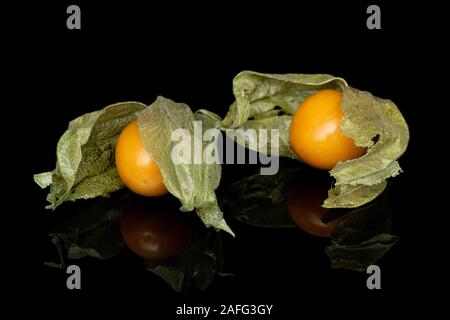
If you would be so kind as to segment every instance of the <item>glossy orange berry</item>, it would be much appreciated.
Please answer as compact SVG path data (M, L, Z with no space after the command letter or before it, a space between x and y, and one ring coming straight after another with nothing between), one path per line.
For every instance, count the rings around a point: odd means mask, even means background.
M365 153L366 149L356 146L353 140L342 132L340 128L340 124L343 117L342 106L342 93L335 90L322 90L310 96L299 106L292 118L290 130L290 144L295 154L306 163L318 169L329 170L335 167L338 162L349 160L360 157Z
M156 162L145 149L140 137L137 125L137 120L133 120L121 133L116 144L115 155L115 160L117 169L122 182L132 191L143 196L160 196L166 194L168 191L164 184L160 170Z

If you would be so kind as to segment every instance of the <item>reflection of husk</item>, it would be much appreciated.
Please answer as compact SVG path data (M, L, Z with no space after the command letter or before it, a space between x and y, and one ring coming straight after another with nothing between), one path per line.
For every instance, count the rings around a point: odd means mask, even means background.
M187 294L195 286L201 290L205 290L222 270L223 251L221 234L210 230L201 229L196 228L193 237L193 238L183 251L169 261L171 262L166 261L152 265L147 263L147 270L157 275L170 285L173 290Z
M230 185L223 188L221 195L221 205L229 216L243 223L258 227L271 228L297 227L292 221L288 214L286 198L290 189L296 184L298 177L302 175L303 169L298 167L292 168L288 168L284 166L276 174L272 176L256 174L239 180L234 182Z
M64 266L66 259L78 259L86 257L91 257L104 260L114 257L122 250L123 246L117 221L120 215L120 211L117 207L118 200L116 196L109 198L99 198L90 202L75 204L66 208L65 216L56 224L49 233L52 243L57 247L59 261L55 263Z
M348 213L343 221L337 225L332 234L332 244L326 248L326 252L332 263L332 268L341 268L354 270L364 272L369 265L374 264L386 254L398 240L398 237L391 233L392 226L391 219L392 214L390 210L387 206L386 199L382 195L382 199L360 208L354 209Z

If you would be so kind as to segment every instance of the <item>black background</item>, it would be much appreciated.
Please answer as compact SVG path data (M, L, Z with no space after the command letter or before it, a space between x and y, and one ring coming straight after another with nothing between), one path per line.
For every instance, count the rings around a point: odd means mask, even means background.
M417 192L413 185L421 175L419 144L423 142L421 114L422 98L410 93L421 89L411 79L429 70L417 48L430 45L422 18L430 15L432 10L416 6L380 4L382 12L382 30L367 30L366 25L368 3L351 4L318 2L311 4L277 1L273 3L197 3L140 5L129 2L94 4L87 1L78 1L82 12L82 30L66 30L66 9L70 3L49 4L22 8L20 12L32 18L33 25L26 38L18 38L15 42L23 42L20 50L22 78L20 82L28 90L16 98L27 103L27 127L33 134L33 142L27 151L32 155L30 174L49 170L54 167L56 143L71 119L115 102L133 100L150 104L158 94L189 105L192 109L205 108L224 116L232 100L231 81L239 71L248 70L271 73L328 73L345 78L351 86L368 91L379 97L392 99L399 107L410 126L411 140L407 153L401 158L401 165L405 172L394 181L390 190L394 212L394 229L401 241L379 262L382 269L382 291L369 291L366 287L366 274L331 269L323 250L327 241L307 236L299 230L263 230L240 225L233 226L238 236L235 240L225 234L226 255L225 266L237 274L234 278L219 279L206 291L187 298L173 292L160 280L144 270L138 262L130 264L93 261L79 262L83 271L82 290L76 292L65 289L65 271L46 268L42 264L50 245L46 236L48 215L42 208L45 204L45 194L29 179L31 194L26 210L32 217L29 223L39 230L31 254L37 261L34 296L44 298L38 309L53 317L58 306L70 313L84 314L88 309L103 312L146 312L148 318L158 314L157 319L174 318L175 306L182 304L261 303L274 304L275 316L288 314L301 315L305 312L353 314L355 306L365 308L367 313L383 313L387 310L401 310L422 294L423 271L421 263L430 251L423 247L417 259L417 220L420 203L413 200ZM225 169L225 174L233 175L240 168ZM25 287L19 287L23 294L30 291Z

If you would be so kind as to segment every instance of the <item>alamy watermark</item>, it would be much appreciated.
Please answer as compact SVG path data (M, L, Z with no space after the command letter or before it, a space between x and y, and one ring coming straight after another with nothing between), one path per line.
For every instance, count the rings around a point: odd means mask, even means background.
M381 29L381 10L379 6L377 5L371 5L367 7L366 13L369 14L369 15L366 21L366 25L369 30L380 29Z
M202 126L202 121L194 121L193 134L187 129L181 128L174 130L171 135L171 141L175 143L171 152L171 158L174 164L255 164L259 163L267 166L260 169L261 175L273 175L277 173L279 168L279 153L280 135L278 129L245 129L240 128L236 129L226 129L225 134L231 139L224 139L221 131L217 128L213 128L203 131ZM236 149L233 140L237 142L238 145ZM250 151L246 150L243 146L247 146Z
M377 265L371 265L367 267L366 272L366 273L370 275L367 279L366 284L366 285L369 290L377 289L381 289L381 270L379 266Z
M69 265L66 270L66 273L69 274L69 275L66 281L66 285L69 290L77 289L77 290L81 289L81 270L79 266L77 265Z
M70 30L75 30L73 29L80 30L81 28L81 11L79 6L77 5L71 5L67 7L66 12L68 15L66 22L66 27Z

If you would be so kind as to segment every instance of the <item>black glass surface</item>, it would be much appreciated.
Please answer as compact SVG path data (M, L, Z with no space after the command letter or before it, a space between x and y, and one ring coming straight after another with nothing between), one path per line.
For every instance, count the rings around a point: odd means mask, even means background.
M160 319L177 318L176 307L184 305L257 304L274 304L273 318L305 312L348 314L353 307L379 311L399 307L398 296L415 297L419 289L416 261L418 247L425 256L428 248L417 246L418 217L424 205L415 184L422 178L419 145L423 140L418 100L413 94L407 79L413 79L419 70L411 65L409 58L417 46L418 34L415 26L405 27L407 19L403 10L390 5L383 6L383 28L372 32L365 27L366 5L283 4L271 6L216 5L144 6L123 4L97 5L82 2L83 26L79 32L69 32L65 26L65 5L45 6L46 18L33 41L33 55L25 62L29 72L26 82L31 84L27 94L34 102L27 115L30 130L35 131L35 140L29 147L30 178L28 182L31 195L23 204L31 215L36 234L32 255L37 261L39 297L44 301L40 306L54 316L59 307L76 314L84 312L146 314ZM123 201L137 198L124 189L111 197L65 204L53 212L44 209L46 193L31 181L31 174L50 170L54 167L56 143L72 118L116 102L132 100L150 104L159 94L187 104L193 109L205 108L224 116L233 100L231 86L233 77L243 69L272 73L328 73L345 78L351 86L395 101L410 126L411 141L407 151L399 161L404 173L389 181L386 192L359 212L375 219L352 238L339 238L349 251L341 250L335 258L347 254L354 260L343 268L334 268L326 250L335 240L313 234L299 227L288 213L289 192L298 185L298 180L289 181L277 203L264 203L255 197L253 210L248 209L248 201L239 202L239 194L233 193L233 184L258 173L258 165L223 165L222 181L218 191L222 209L237 237L205 229L192 213L191 236L178 255L192 249L191 243L196 239L209 239L196 247L201 251L208 246L214 259L205 270L197 271L201 266L172 257L167 261L146 261L131 251L123 242L120 230L120 219ZM382 290L367 290L367 272L358 270L356 247L380 234L390 234L389 247L375 262L382 269ZM102 259L91 257L68 259L62 235L79 232L67 241L73 244L96 246ZM189 281L177 288L150 269L161 268L189 268ZM82 290L68 290L66 286L66 265L78 264L82 271ZM285 170L312 171L301 164L287 160L280 163L280 174ZM324 216L325 220L338 217L342 223L352 210L331 210ZM168 208L177 209L178 203L173 199L166 199ZM364 266L370 261L359 247ZM194 282L202 275L212 276L205 280Z

